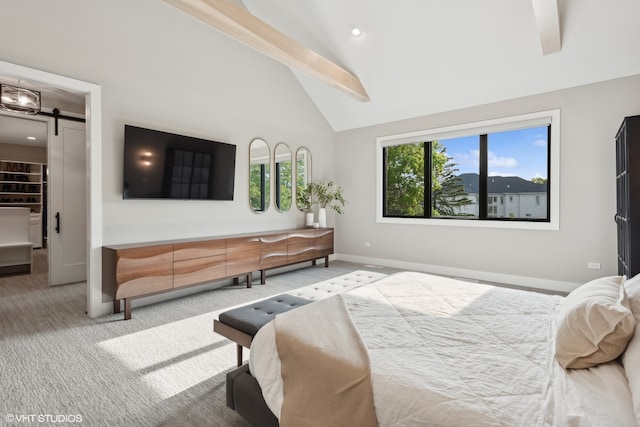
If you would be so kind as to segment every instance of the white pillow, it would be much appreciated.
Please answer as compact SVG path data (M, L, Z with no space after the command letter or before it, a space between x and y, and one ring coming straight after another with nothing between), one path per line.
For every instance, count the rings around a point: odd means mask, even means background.
M640 328L637 324L632 338L627 347L622 358L622 361L632 397L634 410L637 422L640 424Z
M636 319L636 321L640 321L640 274L638 274L630 279L626 280L624 284L626 292L630 301L630 307Z
M569 294L562 303L559 315L555 338L556 348L556 358L564 369L575 369L592 367L615 359L624 351L634 331L635 325L635 320L629 306L629 302L623 285L624 277L620 276L613 276L594 280L581 286Z

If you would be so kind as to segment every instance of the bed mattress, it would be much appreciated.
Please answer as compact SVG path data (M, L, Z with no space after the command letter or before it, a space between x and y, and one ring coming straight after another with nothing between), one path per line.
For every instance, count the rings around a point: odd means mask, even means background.
M562 297L493 286L419 273L406 272L393 275L342 294L352 319L365 343L370 357L375 409L380 426L451 425L488 426L597 425L584 422L598 416L607 422L598 425L635 425L634 412L622 409L612 417L610 409L598 404L598 394L586 391L611 383L617 389L625 377L619 365L610 364L569 377L557 364L553 356L553 334L556 313ZM260 384L267 405L278 417L283 400L279 361L272 324L267 324L254 338L250 355L250 370ZM610 397L612 404L625 409L631 397L623 390ZM566 389L578 389L567 399Z

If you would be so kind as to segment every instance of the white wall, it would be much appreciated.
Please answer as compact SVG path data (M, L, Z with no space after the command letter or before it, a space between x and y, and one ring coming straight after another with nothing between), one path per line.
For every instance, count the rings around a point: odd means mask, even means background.
M287 67L267 58L187 16L162 2L154 0L115 0L105 1L65 0L54 2L7 0L2 3L3 16L10 18L0 28L0 38L5 40L0 51L0 60L97 84L102 88L102 203L104 244L121 243L294 227L304 224L303 214L294 209L287 213L279 213L273 206L264 214L256 215L248 207L248 153L250 140L260 136L274 148L278 142L286 142L294 152L302 144L312 151L314 176L334 176L334 133ZM235 195L233 202L191 201L149 201L122 200L122 164L124 123L237 144ZM100 283L91 283L92 288L100 289Z
M3 160L16 160L28 162L47 163L47 150L43 147L35 147L23 145L4 143L0 142L0 158Z
M337 180L343 187L349 204L344 215L337 218L336 250L343 259L382 263L448 274L456 274L489 280L508 281L518 284L565 290L572 290L577 284L599 276L617 274L616 253L616 229L613 220L615 209L615 150L614 139L623 117L640 114L640 76L626 78L487 105L338 133L336 138L337 156ZM485 120L552 109L561 108L560 175L560 231L546 231L379 224L375 223L376 137ZM600 262L601 270L587 270L587 262ZM365 248L364 241L372 244Z

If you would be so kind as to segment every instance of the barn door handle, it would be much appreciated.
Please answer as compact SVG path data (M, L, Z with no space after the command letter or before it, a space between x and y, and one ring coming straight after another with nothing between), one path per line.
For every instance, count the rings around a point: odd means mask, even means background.
M58 211L55 215L56 221L56 225L55 230L59 235L60 233L60 214Z

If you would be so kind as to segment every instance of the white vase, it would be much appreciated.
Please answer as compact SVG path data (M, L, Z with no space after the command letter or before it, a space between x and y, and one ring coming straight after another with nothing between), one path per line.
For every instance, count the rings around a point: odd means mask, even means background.
M312 212L307 212L306 215L306 226L308 227L312 227L314 223L314 213Z
M319 208L318 213L318 217L319 227L321 228L325 228L327 224L326 223L326 208Z

